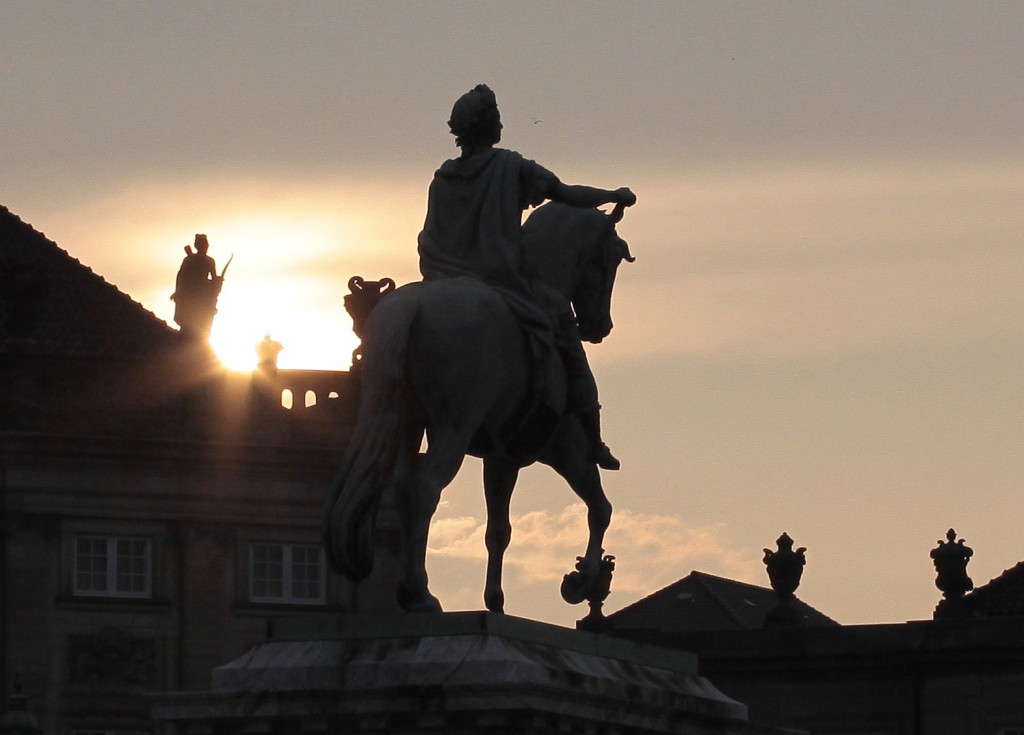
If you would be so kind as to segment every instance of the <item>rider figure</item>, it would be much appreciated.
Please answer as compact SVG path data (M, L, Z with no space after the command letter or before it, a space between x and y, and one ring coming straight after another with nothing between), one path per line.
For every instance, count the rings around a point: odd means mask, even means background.
M627 188L612 190L562 183L553 173L513 151L493 147L500 141L502 126L494 92L482 83L458 99L454 106L448 124L462 152L459 158L446 161L436 172L429 190L427 213L424 228L419 237L420 270L425 280L468 275L535 300L533 283L523 271L521 235L522 212L549 199L585 209L611 203L633 205L637 197ZM619 469L619 463L601 439L597 389L574 321L551 314L556 330L555 341L564 362L568 379L568 409L578 415L590 446L588 458L604 469Z

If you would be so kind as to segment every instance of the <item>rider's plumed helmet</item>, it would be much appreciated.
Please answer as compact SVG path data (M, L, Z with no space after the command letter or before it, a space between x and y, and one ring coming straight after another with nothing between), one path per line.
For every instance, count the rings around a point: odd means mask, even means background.
M448 123L452 134L456 136L456 145L463 146L467 144L482 145L492 145L500 141L501 124L495 94L487 85L480 84L459 98L453 107L450 119Z

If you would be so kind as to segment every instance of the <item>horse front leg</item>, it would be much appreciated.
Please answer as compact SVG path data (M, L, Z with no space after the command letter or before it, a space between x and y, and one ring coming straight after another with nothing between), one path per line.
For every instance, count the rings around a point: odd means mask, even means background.
M512 529L509 517L510 500L519 472L519 467L505 460L485 459L483 464L484 468L484 486L487 514L485 541L488 554L484 599L486 608L491 612L504 613L504 596L502 588L502 574L504 554L510 542Z
M601 484L599 470L595 464L587 464L585 468L580 468L580 473L565 477L573 490L586 503L589 536L583 562L584 573L591 582L596 581L599 571L600 563L604 550L604 536L610 524L612 509Z
M581 602L598 581L601 561L604 550L604 538L611 519L612 507L603 489L599 470L596 464L587 460L587 443L581 431L567 431L563 430L557 438L544 461L563 477L577 496L586 504L589 536L585 553L577 567L583 582L579 593Z

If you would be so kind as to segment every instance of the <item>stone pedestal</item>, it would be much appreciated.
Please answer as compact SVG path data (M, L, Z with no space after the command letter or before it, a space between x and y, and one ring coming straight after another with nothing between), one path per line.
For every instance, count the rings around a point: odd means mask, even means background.
M343 616L328 630L274 630L272 638L238 659L213 671L213 690L157 696L153 710L155 720L176 724L179 735L342 733L606 733L681 733L696 735L780 732L749 726L746 707L726 697L698 674L694 655L490 613L451 613L383 617Z

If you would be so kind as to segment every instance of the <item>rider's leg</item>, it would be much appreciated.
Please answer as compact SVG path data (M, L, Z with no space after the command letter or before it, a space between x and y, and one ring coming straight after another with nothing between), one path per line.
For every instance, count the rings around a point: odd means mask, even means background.
M578 416L589 444L587 459L605 470L620 470L621 462L612 454L610 448L602 441L600 425L600 406L596 404L593 408L577 412Z
M583 346L578 340L559 340L559 349L565 363L568 388L568 410L577 414L588 442L588 460L607 470L620 470L620 463L604 442L601 435L600 412L596 382L589 366Z

